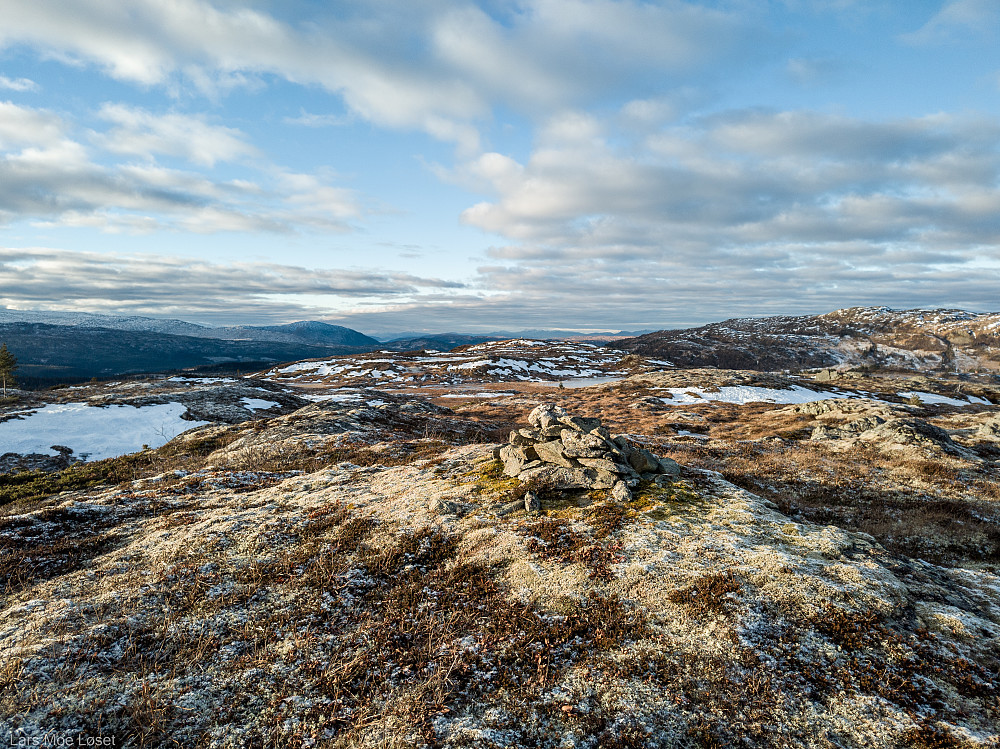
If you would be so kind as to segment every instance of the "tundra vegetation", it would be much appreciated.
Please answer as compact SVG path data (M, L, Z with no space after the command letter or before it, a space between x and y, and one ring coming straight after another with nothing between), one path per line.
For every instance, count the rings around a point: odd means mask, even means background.
M0 474L0 724L18 741L56 732L115 736L119 746L430 747L844 747L975 748L1000 746L1000 388L990 379L873 375L839 379L829 398L770 403L712 400L738 391L800 394L810 378L742 371L658 369L632 353L631 368L619 381L578 389L528 383L503 389L356 391L349 397L308 402L317 382L272 409L198 427L160 447L109 460ZM88 398L114 391L95 385L56 397ZM292 390L288 371L273 375Z

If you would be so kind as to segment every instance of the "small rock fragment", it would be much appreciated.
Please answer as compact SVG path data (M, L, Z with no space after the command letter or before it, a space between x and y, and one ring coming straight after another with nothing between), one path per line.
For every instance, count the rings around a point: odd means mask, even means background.
M621 502L629 502L632 498L632 494L626 483L623 481L619 480L612 486L610 494L611 498Z
M533 491L529 491L525 493L524 500L524 508L526 512L533 513L538 513L541 509L541 503L539 495Z
M460 514L464 507L459 503L454 501L441 498L434 498L429 503L429 510L443 515L448 514Z

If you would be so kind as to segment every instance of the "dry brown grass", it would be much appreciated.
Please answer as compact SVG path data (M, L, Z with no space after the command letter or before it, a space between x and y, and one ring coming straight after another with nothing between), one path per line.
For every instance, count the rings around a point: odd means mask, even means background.
M691 585L671 592L666 598L673 603L683 604L693 613L697 616L701 616L725 613L731 609L734 599L731 594L739 593L743 587L737 575L731 571L727 571L706 575Z
M313 450L302 448L293 451L262 444L256 444L241 448L229 456L228 467L238 470L281 473L293 471L314 472L332 464L347 462L360 466L370 466L379 465L387 467L407 465L419 460L436 458L448 449L449 445L437 439L427 439L372 445L366 442L346 441Z
M782 512L791 517L868 533L893 552L949 564L977 563L1000 564L1000 483L995 476L945 455L933 459L915 454L883 452L875 445L857 444L846 450L833 450L816 442L726 442L690 446L666 445L661 452L682 463L719 471L731 482L773 500Z
M455 538L433 527L399 534L337 502L314 509L298 529L298 541L273 558L234 568L208 550L195 550L179 556L146 584L165 614L161 617L121 619L58 647L62 669L48 677L72 683L85 673L135 685L121 704L93 703L90 719L137 746L162 746L185 713L157 685L161 680L191 677L216 657L223 643L240 642L240 656L227 667L235 671L260 668L259 684L252 693L230 695L214 722L260 725L245 740L264 746L301 745L302 739L319 738L322 745L348 745L366 735L372 721L400 721L411 729L415 741L434 741L432 719L478 699L509 694L511 710L520 710L576 664L600 661L608 651L649 635L643 615L614 597L597 595L568 603L562 616L552 616L510 596L501 581L505 570L467 563L459 556ZM7 684L22 677L18 660L4 663L0 677ZM10 697L21 710L31 698L29 679ZM313 708L286 699L290 695L309 695Z

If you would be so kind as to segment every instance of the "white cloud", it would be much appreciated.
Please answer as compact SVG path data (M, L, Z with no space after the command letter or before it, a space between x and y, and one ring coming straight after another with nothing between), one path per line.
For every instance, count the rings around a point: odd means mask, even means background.
M156 115L141 109L107 103L100 108L99 117L116 125L112 129L94 136L95 142L102 148L111 152L152 158L156 153L183 158L195 164L211 167L218 161L237 161L244 157L258 157L259 151L247 142L245 134L236 129L208 124L203 116L194 116L171 113Z
M40 87L33 81L26 78L21 78L13 79L0 75L0 89L4 89L19 92L36 91Z
M235 85L261 85L261 75L275 75L299 84L316 84L342 96L351 113L383 126L421 129L438 138L457 142L467 154L479 144L473 125L488 118L495 102L530 112L546 112L601 97L619 98L624 89L662 83L664 76L687 73L705 62L768 47L764 28L752 28L737 14L672 0L657 4L625 0L532 0L503 9L503 23L470 3L392 3L355 1L338 4L336 17L318 15L309 25L294 26L262 11L198 0L135 0L126 4L111 0L78 0L70 4L49 0L29 3L6 3L0 34L0 47L24 42L65 61L99 65L112 77L145 85L175 86L183 78L207 93Z
M120 255L45 248L0 248L0 306L139 314L172 315L236 322L233 311L236 307L243 322L252 318L278 320L323 314L338 304L357 304L359 300L405 298L423 289L442 290L457 287L453 282L398 273L361 270L320 269L270 263L218 263L192 258L151 255ZM327 309L316 309L315 299L326 299Z
M995 35L1000 21L1000 3L996 0L948 0L935 15L930 18L922 27L913 32L900 36L903 41L917 45L944 43L972 35Z
M881 293L920 305L917 291L945 303L964 277L967 295L986 300L992 282L972 270L983 256L995 256L1000 246L1000 128L990 121L937 116L876 123L810 112L750 111L735 112L671 127L642 141L612 144L592 119L564 117L552 129L564 137L542 140L524 165L492 153L466 166L465 172L491 184L494 198L471 207L463 213L464 222L513 241L490 251L497 264L483 267L482 286L521 298L523 306L557 312L564 304L579 309L593 299L590 315L606 304L639 316L642 307L664 299L706 310L715 304L763 314L775 299L827 299L820 309L846 299L873 300Z
M8 149L17 146L32 145L36 146L53 145L65 137L66 126L60 117L48 111L19 106L9 101L0 101L0 149Z
M313 230L341 232L353 229L349 222L363 212L353 191L332 184L328 175L295 173L261 162L256 164L259 180L220 180L206 173L166 168L149 159L144 163L106 163L108 155L164 153L181 156L203 166L258 153L236 130L211 126L199 118L170 115L160 118L142 110L107 105L101 113L118 126L105 133L90 133L90 142L107 150L95 152L74 138L73 125L50 112L0 102L0 225L29 220L41 226L87 226L115 232L148 232L160 229L206 233L225 231L287 232Z
M283 118L283 122L287 124L318 128L321 127L327 127L342 126L350 123L350 118L342 115L309 113L302 111L299 117L287 117Z
M846 66L844 62L831 58L792 58L786 62L786 73L791 80L799 85L806 87L814 87L831 81L844 71Z

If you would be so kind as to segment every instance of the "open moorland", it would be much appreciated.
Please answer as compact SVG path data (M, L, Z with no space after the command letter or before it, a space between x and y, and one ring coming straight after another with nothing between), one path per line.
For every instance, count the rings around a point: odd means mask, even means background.
M509 340L443 352L377 353L296 363L237 378L152 378L17 394L0 415L0 438L18 446L0 461L0 730L25 743L52 734L114 736L118 746L289 747L895 747L969 749L1000 746L1000 389L995 375L868 366L799 373L674 367L665 358L577 343ZM88 443L102 419L117 419L118 442ZM58 451L43 444L46 414L61 414ZM154 440L138 423L155 414Z

